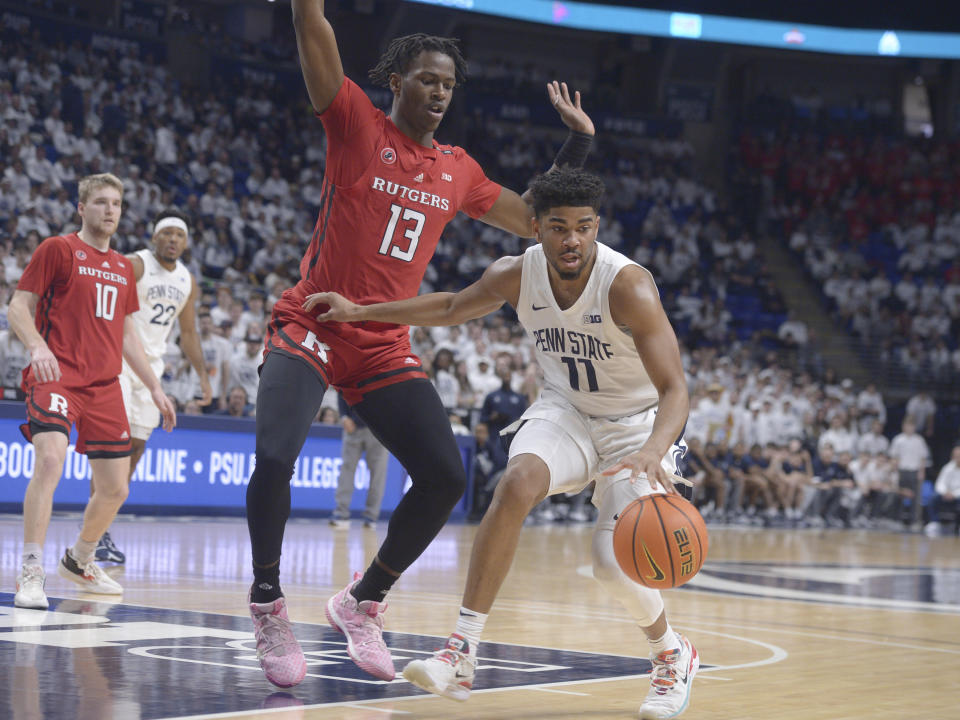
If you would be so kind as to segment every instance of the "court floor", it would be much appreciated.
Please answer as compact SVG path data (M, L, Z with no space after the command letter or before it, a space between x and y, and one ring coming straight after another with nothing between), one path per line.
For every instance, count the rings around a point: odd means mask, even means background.
M54 572L58 556L78 531L78 517L56 515L45 547L49 612L12 608L22 535L18 516L0 516L0 717L17 720L60 719L246 718L368 720L387 718L568 719L633 718L646 692L649 666L642 634L589 575L589 526L535 526L526 528L514 566L487 624L474 695L464 704L426 695L401 679L386 684L362 673L347 659L342 638L325 623L325 600L368 564L386 528L335 530L321 520L291 520L286 532L282 580L296 630L308 658L308 676L300 686L282 693L267 683L257 665L244 599L250 581L246 526L243 519L124 518L114 526L113 538L127 554L127 565L107 568L126 590L120 602L81 593ZM697 645L703 664L686 717L699 719L954 720L960 717L960 539L863 531L712 528L708 564L689 586L664 594L671 622ZM387 638L398 667L439 647L455 622L474 526L450 524L388 595Z

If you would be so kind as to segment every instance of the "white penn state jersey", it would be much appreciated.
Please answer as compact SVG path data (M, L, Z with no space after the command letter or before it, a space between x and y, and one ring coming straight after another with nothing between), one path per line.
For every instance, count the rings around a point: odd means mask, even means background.
M609 305L609 291L614 278L624 266L637 263L597 241L596 259L586 286L574 304L564 311L559 308L549 282L546 259L541 244L528 248L523 257L521 284L517 310L519 319L534 345L536 358L543 370L545 382L544 392L550 390L561 395L581 412L589 416L615 418L639 413L657 404L659 396L638 354L631 334L614 324Z
M144 267L143 275L137 283L137 289L140 308L133 316L144 351L151 361L161 359L166 351L167 341L175 323L190 296L192 285L192 279L189 271L183 263L178 260L173 271L168 270L159 263L151 250L143 249L134 254L142 260Z

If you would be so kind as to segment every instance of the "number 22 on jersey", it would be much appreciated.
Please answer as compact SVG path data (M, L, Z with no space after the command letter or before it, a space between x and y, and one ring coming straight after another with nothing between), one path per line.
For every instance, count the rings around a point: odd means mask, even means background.
M378 252L406 262L411 262L416 251L426 218L424 214L411 208L405 208L396 204L391 204L391 215L381 242ZM400 219L406 222L413 221L413 224L407 225L403 231L403 236L409 241L406 250L394 242L394 237L397 230L397 224Z

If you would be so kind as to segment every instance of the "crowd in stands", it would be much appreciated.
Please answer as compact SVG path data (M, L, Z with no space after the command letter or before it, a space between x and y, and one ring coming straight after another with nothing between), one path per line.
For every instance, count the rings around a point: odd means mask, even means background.
M302 93L292 97L254 86L221 86L206 92L179 87L162 64L130 54L52 43L42 47L8 34L0 54L0 270L0 375L5 389L15 388L28 356L6 325L6 299L41 238L76 229L76 180L91 172L112 172L125 180L124 215L115 240L122 253L148 246L152 230L148 220L160 207L176 205L191 216L191 248L183 259L203 288L197 318L216 400L204 410L196 402L198 380L174 342L165 359L164 385L182 412L250 416L254 410L265 323L278 295L297 281L297 265L313 228L323 170L326 140ZM589 162L608 184L599 239L651 269L681 341L692 397L690 472L703 479L699 501L710 521L867 525L902 523L902 508L920 508L912 482L929 471L930 457L916 458L932 413L924 396L907 410L918 434L908 427L887 446L884 399L873 385L856 393L848 381L834 382L815 359L783 368L772 351L795 345L800 328L788 315L743 214L728 207L692 173L692 147L681 139L599 136ZM872 176L867 151L839 138L816 160L807 139L747 138L742 151L746 167L768 175L777 220L804 254L853 273L874 228L893 244L930 216L952 226L952 214L924 208L911 184L889 169ZM542 380L528 340L508 308L489 318L450 329L412 328L413 351L423 359L457 431L476 437L476 505L482 508L507 460L497 435L538 395ZM556 129L502 122L479 113L470 114L464 144L496 180L519 189L549 165L557 146ZM448 224L421 290L456 290L475 280L495 257L523 252L527 242L461 216ZM587 494L544 504L539 518L588 519ZM854 174L860 173L912 209L892 219L884 214L894 204L862 193ZM922 257L943 271L945 282L959 283L956 258L939 257L935 248ZM926 335L914 328L911 343L953 344L934 322ZM317 421L337 424L336 398L325 399ZM877 295L877 312L907 312L885 303ZM917 288L916 307L925 307L923 289ZM915 277L933 265L909 266ZM875 208L874 217L846 205ZM939 492L942 507L957 495ZM866 228L850 230L862 215Z
M821 291L834 315L858 340L865 356L878 360L885 379L934 388L941 392L960 387L960 197L959 145L954 141L863 133L863 127L851 131L781 124L778 129L745 129L740 137L739 160L763 189L763 219L768 232L787 243Z

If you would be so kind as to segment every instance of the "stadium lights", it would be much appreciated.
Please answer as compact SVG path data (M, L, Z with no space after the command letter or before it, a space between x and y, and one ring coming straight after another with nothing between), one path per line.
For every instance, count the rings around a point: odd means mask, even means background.
M856 29L700 14L673 12L629 7L546 0L407 0L415 2L562 27L626 34L682 38L742 45L851 55L920 57L960 59L960 34L873 29Z

